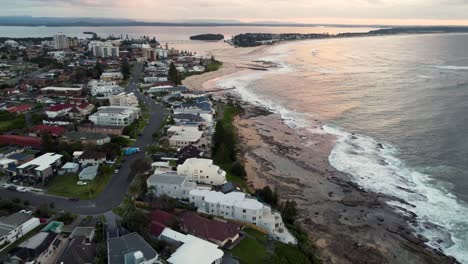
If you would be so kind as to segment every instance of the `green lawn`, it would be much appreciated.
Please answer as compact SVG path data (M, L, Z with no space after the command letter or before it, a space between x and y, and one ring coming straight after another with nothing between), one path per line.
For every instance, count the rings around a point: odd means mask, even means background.
M267 241L266 234L263 233L255 229L251 228L244 228L244 230L243 231L253 237L259 241L263 243L267 243Z
M254 239L249 237L245 237L232 251L232 255L238 258L242 264L253 264L266 263L269 257L264 245L258 241Z
M309 260L307 256L296 247L288 245L279 242L275 242L275 252L272 263L277 264L311 264L313 263Z
M95 180L88 182L88 185L83 186L79 186L76 184L79 179L77 175L58 175L48 183L47 188L47 193L53 195L68 197L76 197L84 200L91 199L95 198L102 192L109 181L113 174L113 167L103 166Z

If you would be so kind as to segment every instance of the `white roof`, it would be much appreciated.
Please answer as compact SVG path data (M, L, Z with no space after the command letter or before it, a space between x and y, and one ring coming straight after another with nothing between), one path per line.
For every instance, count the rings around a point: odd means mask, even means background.
M41 171L47 169L52 164L63 157L62 155L54 153L47 153L45 154L18 167L20 169L25 168L28 166L33 165L37 165L38 167L34 169L37 170Z
M78 91L82 90L82 88L70 87L46 87L41 89L42 90L50 90L65 91L69 90L74 91Z
M198 127L194 126L171 126L168 130L168 132L175 132L176 134L171 137L170 140L183 141L187 141L194 142L199 140L203 135L203 131L199 131Z
M0 159L0 165L6 165L11 163L16 162L16 160L5 158L4 159Z
M195 158L190 158L186 160L183 165L189 165L196 166L194 165L201 166L206 166L211 167L209 166L213 165L213 160L209 159Z
M82 156L81 155L85 152L83 151L75 151L74 153L73 151L73 156L76 157Z
M22 248L35 249L46 239L49 233L45 232L39 232L39 233L27 240L21 243L18 247Z
M161 234L160 236L163 237L169 238L175 241L177 241L183 243L187 242L187 235L183 234L173 230L170 228L165 228Z
M225 194L221 192L204 190L195 189L190 191L189 195L199 196L203 196L206 203L222 204L229 206L234 206L245 209L256 210L261 210L264 206L262 203L255 199L249 198L246 197L245 193L239 192L232 192Z
M210 264L223 257L224 253L222 250L218 249L217 245L209 242L187 234L188 241L178 248L171 256L168 260L169 263L176 264Z
M175 231L169 228L165 228L161 235L183 243L183 245L178 248L171 256L168 260L169 263L176 264L210 264L223 257L224 253L222 250L218 249L218 246L215 244L191 235L185 235Z
M62 167L62 169L73 169L79 167L79 164L71 162L69 162L65 163Z

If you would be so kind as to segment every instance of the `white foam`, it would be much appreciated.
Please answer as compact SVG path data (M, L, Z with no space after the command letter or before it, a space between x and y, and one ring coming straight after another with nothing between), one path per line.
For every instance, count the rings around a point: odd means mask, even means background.
M379 147L379 142L369 137L358 135L353 135L333 126L326 125L323 127L326 132L337 136L338 140L329 158L330 164L340 171L347 173L351 179L365 189L374 192L381 193L400 198L414 206L394 201L389 203L389 205L406 209L418 215L418 224L415 229L430 240L427 244L432 247L443 250L447 254L453 256L463 263L468 263L468 223L467 219L468 213L468 206L460 201L452 194L443 189L433 185L429 176L407 167L397 156L398 150L389 144L382 144L383 148ZM428 228L430 222L436 225ZM452 243L449 239L451 234Z
M433 66L430 67L446 70L468 70L468 66L461 66L445 65L435 65Z

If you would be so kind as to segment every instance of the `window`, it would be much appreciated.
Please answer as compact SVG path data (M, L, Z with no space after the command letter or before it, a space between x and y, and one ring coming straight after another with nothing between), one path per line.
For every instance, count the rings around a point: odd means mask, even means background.
M247 210L243 209L243 213L246 213L246 211Z
M256 221L256 217L252 217L252 220L255 221Z

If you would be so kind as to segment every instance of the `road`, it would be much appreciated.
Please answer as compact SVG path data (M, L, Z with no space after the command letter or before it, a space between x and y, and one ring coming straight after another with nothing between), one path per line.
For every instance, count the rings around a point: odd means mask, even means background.
M137 138L134 146L139 147L142 151L127 157L125 161L121 165L119 172L113 175L105 189L98 198L91 200L70 201L66 198L32 193L33 192L22 193L11 191L5 189L1 190L0 197L12 199L17 198L29 201L31 205L37 206L47 203L47 204L54 203L55 208L76 214L87 215L93 215L102 214L111 210L116 207L122 202L130 184L133 179L130 175L130 167L133 161L145 157L145 150L146 146L151 145L153 141L152 134L158 130L164 118L165 111L164 107L156 103L151 99L145 96L139 92L138 87L139 79L144 67L140 62L134 68L132 76L127 88L127 92L134 92L138 99L146 105L150 111L151 115L148 125L144 129L141 136Z

